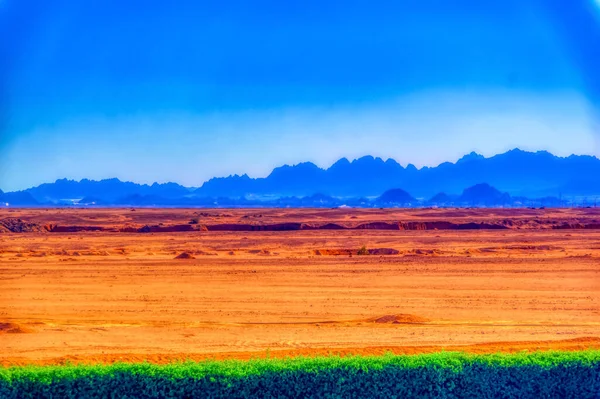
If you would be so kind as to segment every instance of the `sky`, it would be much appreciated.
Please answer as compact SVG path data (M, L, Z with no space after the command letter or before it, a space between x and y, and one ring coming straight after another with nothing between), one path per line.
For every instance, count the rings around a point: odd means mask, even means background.
M195 187L212 177L247 173L253 177L267 176L275 166L310 161L326 168L343 156L351 159L366 155L394 158L403 165L431 166L454 160L474 150L488 157L516 147L527 150L547 150L557 155L584 154L600 155L600 41L600 2L595 0L486 0L321 1L152 1L0 0L0 129L0 190L18 190L62 178L117 178L143 183L172 181Z

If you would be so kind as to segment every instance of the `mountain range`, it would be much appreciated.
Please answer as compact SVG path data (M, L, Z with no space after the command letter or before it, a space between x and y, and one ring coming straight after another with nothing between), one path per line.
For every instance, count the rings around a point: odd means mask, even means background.
M564 197L593 197L600 194L600 159L587 155L555 156L545 151L531 152L516 149L488 158L473 152L464 156L454 163L445 162L435 167L417 168L410 164L404 167L394 160L367 156L351 161L343 157L325 170L310 162L277 167L265 178L252 178L247 175L212 178L198 188L190 188L174 183L139 184L121 181L115 178L97 181L85 179L78 181L62 179L17 192L0 192L0 203L22 206L37 205L82 204L97 205L212 206L216 205L245 206L263 205L276 206L324 206L437 205L455 204L493 206L528 202L532 198L543 198L550 204Z
M264 178L251 178L246 175L211 179L203 184L196 192L201 195L241 196L250 194L261 195L309 195L318 192L334 196L376 196L391 188L400 187L418 197L431 197L439 192L458 193L466 187L485 182L512 195L542 196L551 195L591 195L600 194L600 160L594 156L574 155L567 157L557 157L545 151L531 152L516 149L488 158L473 152L460 158L456 163L445 162L435 167L424 167L419 169L410 164L404 167L392 159L385 160L368 156L351 161L343 157L326 170L308 162L292 166L285 165L274 169L270 175Z

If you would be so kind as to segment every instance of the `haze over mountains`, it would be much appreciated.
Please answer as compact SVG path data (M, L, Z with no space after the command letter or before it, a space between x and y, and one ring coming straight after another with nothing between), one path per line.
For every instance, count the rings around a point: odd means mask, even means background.
M368 156L350 161L344 157L325 170L309 162L275 168L266 178L252 178L246 175L212 178L197 189L187 188L175 183L144 185L112 179L97 181L85 179L78 181L62 179L18 192L0 193L0 202L18 206L50 204L128 205L187 206L252 206L256 205L283 206L380 206L393 205L410 206L425 205L500 206L516 206L526 204L536 198L540 205L555 206L568 197L589 197L592 203L595 195L600 195L600 160L594 156L580 155L557 157L545 151L531 152L516 149L488 158L473 152L459 159L456 163L446 162L434 167L417 168L410 164L404 167L392 159L385 160Z
M203 195L216 195L237 196L251 193L263 195L309 195L317 192L337 196L376 196L391 188L402 188L416 197L428 198L440 192L459 193L465 188L483 182L514 195L541 196L566 194L571 195L592 195L599 192L600 173L600 160L591 156L571 156L563 159L544 151L533 153L516 149L489 158L473 153L464 156L455 163L446 162L434 167L417 168L410 164L405 168L393 159L384 160L367 156L350 162L344 157L327 169L322 169L311 163L276 168L267 178L252 179L245 175L210 179L197 192Z

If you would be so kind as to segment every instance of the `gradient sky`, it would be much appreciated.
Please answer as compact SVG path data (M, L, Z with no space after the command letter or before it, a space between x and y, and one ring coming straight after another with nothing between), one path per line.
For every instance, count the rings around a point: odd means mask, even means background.
M107 1L97 2L76 1L0 0L0 190L17 190L64 177L97 179L113 177L145 183L171 181L197 187L210 177L244 172L254 177L266 176L274 166L310 161L326 168L343 155L350 159L369 154L420 166L452 161L473 150L488 156L516 147L529 150L547 150L559 155L600 154L600 50L600 3L594 0L483 0L327 1Z

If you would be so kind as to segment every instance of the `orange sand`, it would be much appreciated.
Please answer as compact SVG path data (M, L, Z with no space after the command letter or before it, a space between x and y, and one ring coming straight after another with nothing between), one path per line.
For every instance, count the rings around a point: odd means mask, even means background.
M523 220L519 229L394 231L386 230L203 231L152 233L128 233L103 231L0 233L0 363L4 365L35 363L141 361L163 362L186 359L263 357L268 349L271 356L346 354L415 353L441 350L464 350L476 353L544 349L578 350L600 345L600 230L535 228L535 221L594 223L600 216L597 210L218 210L181 209L41 210L0 210L0 218L21 218L31 223L87 226L160 225L184 224L193 217L211 219L212 223L352 223L400 220L472 221ZM395 249L397 255L355 255L363 245L368 249ZM182 253L190 254L188 259L174 259Z

